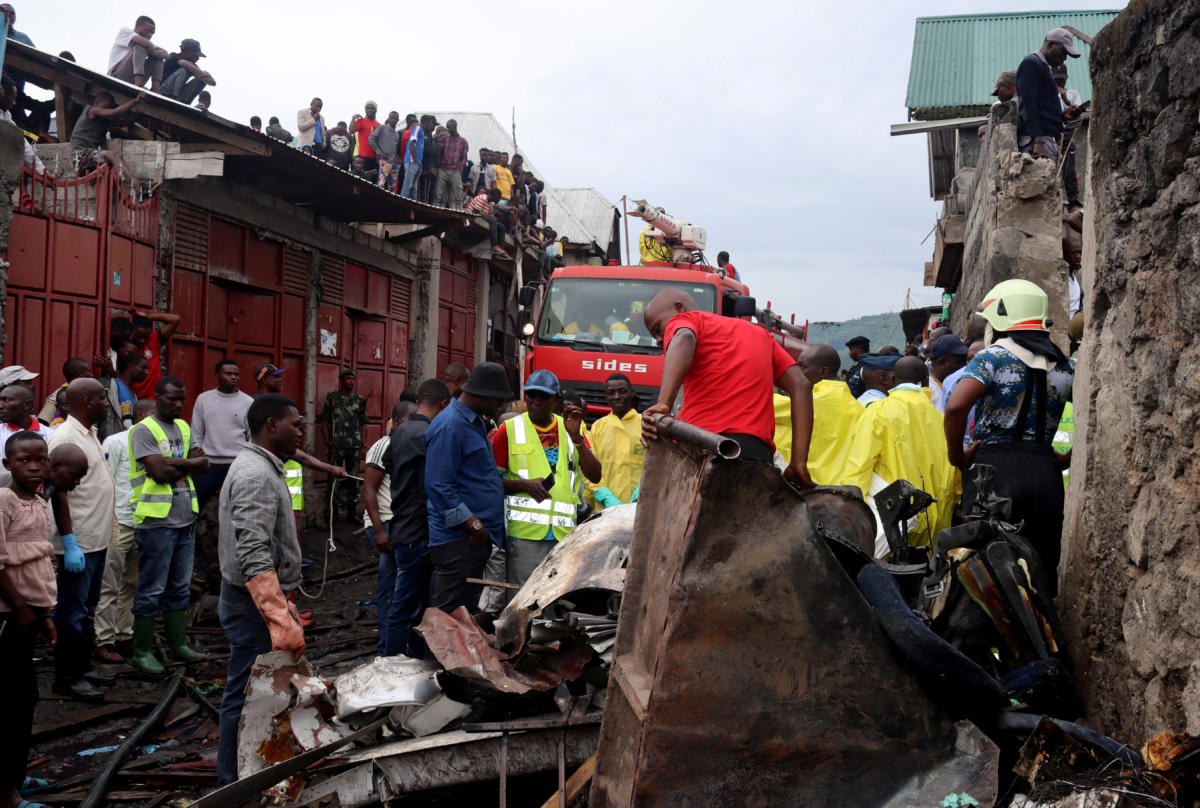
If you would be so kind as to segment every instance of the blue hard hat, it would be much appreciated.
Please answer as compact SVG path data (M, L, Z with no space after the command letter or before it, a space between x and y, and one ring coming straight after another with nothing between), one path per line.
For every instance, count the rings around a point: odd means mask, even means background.
M548 370L542 369L535 371L530 375L523 388L524 391L539 391L551 396L560 394L560 386L559 381L555 375Z

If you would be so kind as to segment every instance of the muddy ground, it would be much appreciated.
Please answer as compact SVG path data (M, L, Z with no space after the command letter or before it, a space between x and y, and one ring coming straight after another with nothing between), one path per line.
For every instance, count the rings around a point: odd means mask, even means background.
M109 786L109 806L143 806L183 805L216 787L217 712L226 673L228 647L216 616L216 596L207 593L194 605L190 633L193 646L210 654L208 661L192 665L171 664L169 670L183 673L191 689L175 700L165 720L123 764ZM34 739L29 774L52 781L50 790L30 797L48 805L78 805L118 744L147 717L166 691L166 680L146 676L127 665L97 665L98 670L116 677L115 684L107 688L107 703L97 706L52 694L53 659L50 649L37 649L40 698L35 715ZM309 659L323 676L331 678L371 659L376 649L376 555L372 544L352 526L339 524L335 536L338 551L329 553L326 586L318 598L297 595L297 606L313 611L316 622L306 633ZM404 800L404 805L497 804L495 783L448 793L432 793ZM557 787L556 773L510 781L509 805L540 805ZM314 562L306 570L304 590L316 596L321 586L327 531L308 531L301 537L305 556Z

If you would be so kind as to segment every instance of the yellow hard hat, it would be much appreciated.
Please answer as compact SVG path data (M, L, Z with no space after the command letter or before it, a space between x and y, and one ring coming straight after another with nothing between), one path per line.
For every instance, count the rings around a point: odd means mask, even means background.
M1040 287L1030 281L1019 279L1010 279L995 286L986 294L977 312L988 321L996 332L1021 331L1050 331L1047 324L1048 308L1048 297Z

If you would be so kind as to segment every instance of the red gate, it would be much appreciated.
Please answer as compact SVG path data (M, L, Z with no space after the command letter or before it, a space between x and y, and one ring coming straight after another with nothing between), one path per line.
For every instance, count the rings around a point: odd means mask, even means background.
M65 360L76 356L87 360L108 350L108 317L153 308L157 219L156 197L136 202L106 166L82 178L62 179L34 174L27 166L23 171L18 205L14 213L9 235L4 364L21 364L43 375L38 379L40 395L47 396L62 382L61 367Z
M476 342L478 270L475 259L444 242L442 243L439 288L437 363L435 371L439 376L449 362L458 362L471 369L475 363Z

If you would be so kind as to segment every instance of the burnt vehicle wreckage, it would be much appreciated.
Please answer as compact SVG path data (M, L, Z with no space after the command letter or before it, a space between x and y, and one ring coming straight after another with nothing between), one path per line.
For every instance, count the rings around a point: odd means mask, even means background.
M992 492L988 467L973 468L978 497L963 523L942 532L933 551L908 546L904 524L932 500L903 479L878 493L875 503L891 550L886 561L875 558L876 519L855 487L792 488L771 465L737 462L737 444L663 415L659 440L647 450L640 502L608 509L585 522L552 550L487 631L463 608L452 614L430 609L418 627L432 659L378 658L326 681L308 662L279 651L261 656L249 683L239 739L239 781L190 803L198 808L265 802L298 806L402 805L420 793L444 794L449 805L464 788L478 804L568 806L690 805L927 806L1186 804L1197 795L1200 745L1190 736L1158 736L1139 752L1071 721L1081 713L1039 557L1006 519L1006 503ZM143 744L169 709L161 705L111 758L103 777L77 786L73 802L101 806L113 773L130 771ZM176 677L163 703L192 692L194 688ZM140 804L113 790L109 804ZM1109 802L1070 802L1091 793Z

